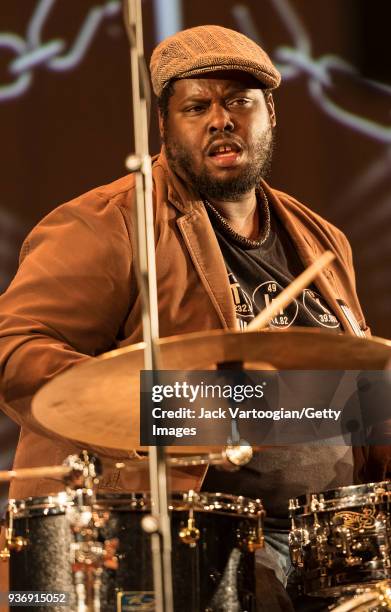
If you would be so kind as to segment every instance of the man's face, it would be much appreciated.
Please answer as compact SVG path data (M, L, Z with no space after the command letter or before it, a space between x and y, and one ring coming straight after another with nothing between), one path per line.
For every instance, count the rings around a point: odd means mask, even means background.
M160 116L160 131L166 147L167 157L171 167L180 175L191 182L192 186L203 195L212 199L239 199L242 195L251 191L266 173L270 164L272 149L272 129L275 125L274 107L271 95L266 94L266 100L258 81L250 75L235 71L225 71L176 81L173 85L175 91L169 100L168 116L165 122Z

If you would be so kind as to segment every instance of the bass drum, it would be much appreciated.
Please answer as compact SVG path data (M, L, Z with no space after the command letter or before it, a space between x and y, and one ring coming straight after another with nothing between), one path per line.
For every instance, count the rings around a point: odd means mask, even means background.
M354 593L363 586L367 586L391 578L391 525L390 518L391 482L385 482L348 486L291 499L289 508L292 521L292 527L289 537L291 558L304 587L304 592L308 595L320 597L339 597L350 592Z
M263 544L263 508L260 501L218 493L185 493L174 493L170 498L174 603L174 612L237 612L241 611L252 612L256 610L254 551ZM20 550L12 550L10 560L10 591L40 591L69 593L69 606L51 605L30 607L32 611L55 612L77 609L74 581L70 553L74 538L70 525L70 518L74 505L72 495L64 492L54 496L21 500L10 502L13 525L13 537L23 543ZM99 598L101 612L138 612L155 610L150 545L150 540L141 527L141 518L150 511L150 496L146 493L99 495L92 511L97 518L99 540L115 547L116 569L113 569L113 560L102 569Z

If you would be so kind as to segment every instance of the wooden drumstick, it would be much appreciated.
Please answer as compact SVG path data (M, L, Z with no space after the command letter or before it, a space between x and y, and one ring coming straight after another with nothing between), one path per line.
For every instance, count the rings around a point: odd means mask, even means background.
M0 482L6 482L14 480L54 477L62 477L68 474L72 471L72 468L65 466L43 466L45 467L29 468L25 468L7 471L0 471Z
M306 288L322 270L326 266L335 259L335 255L330 251L326 251L312 264L306 269L296 278L280 293L278 297L271 302L270 305L260 312L248 325L244 330L246 332L261 330L273 319L273 317L286 307L292 300L296 298L298 294Z

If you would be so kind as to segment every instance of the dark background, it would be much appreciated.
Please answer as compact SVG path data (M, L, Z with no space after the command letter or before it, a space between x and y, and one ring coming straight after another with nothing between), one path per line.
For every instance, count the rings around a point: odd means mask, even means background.
M391 158L391 130L390 123L391 79L390 52L386 45L391 17L391 3L387 0L316 0L257 0L238 3L230 0L199 0L195 2L175 0L144 0L143 5L145 52L148 61L154 45L163 37L183 27L212 23L234 28L256 39L269 53L283 74L283 84L275 95L278 123L277 145L271 182L276 187L292 194L342 229L350 239L354 251L359 295L369 324L376 336L391 337L391 247L389 237L391 214L390 174ZM5 289L15 272L22 239L40 218L59 204L99 184L112 181L124 173L124 159L133 147L132 142L129 55L119 2L51 0L2 0L0 24L0 253L0 290ZM0 470L11 464L17 428L4 416L0 414ZM81 53L76 52L86 35L85 25L101 11L106 11ZM40 43L31 33L33 18L45 6L49 8L40 28ZM159 151L155 106L152 111L150 152ZM49 52L57 44L59 50L48 59L32 60L32 54ZM31 68L23 69L14 62L19 55L25 55ZM69 65L58 70L58 57L69 59Z

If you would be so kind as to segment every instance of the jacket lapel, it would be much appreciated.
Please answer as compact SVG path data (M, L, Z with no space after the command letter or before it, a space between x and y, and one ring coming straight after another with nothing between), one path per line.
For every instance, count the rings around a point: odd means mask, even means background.
M183 214L176 221L195 268L206 291L217 313L223 328L230 329L237 329L237 321L226 268L216 236L203 203L191 189L180 180L170 169L166 160L163 147L159 162L163 167L168 179L168 201Z
M234 306L225 265L215 233L212 227L207 213L202 202L196 202L193 211L179 218L177 222L195 267L219 317L224 328L237 329L237 324Z
M323 251L305 227L293 220L291 216L283 204L275 194L268 188L264 184L264 188L268 195L269 199L273 203L274 209L287 230L301 260L305 268L312 264L315 260L319 258ZM313 283L334 314L338 317L345 332L353 334L352 328L346 316L337 300L339 293L338 287L334 277L331 265L327 267L314 279Z

